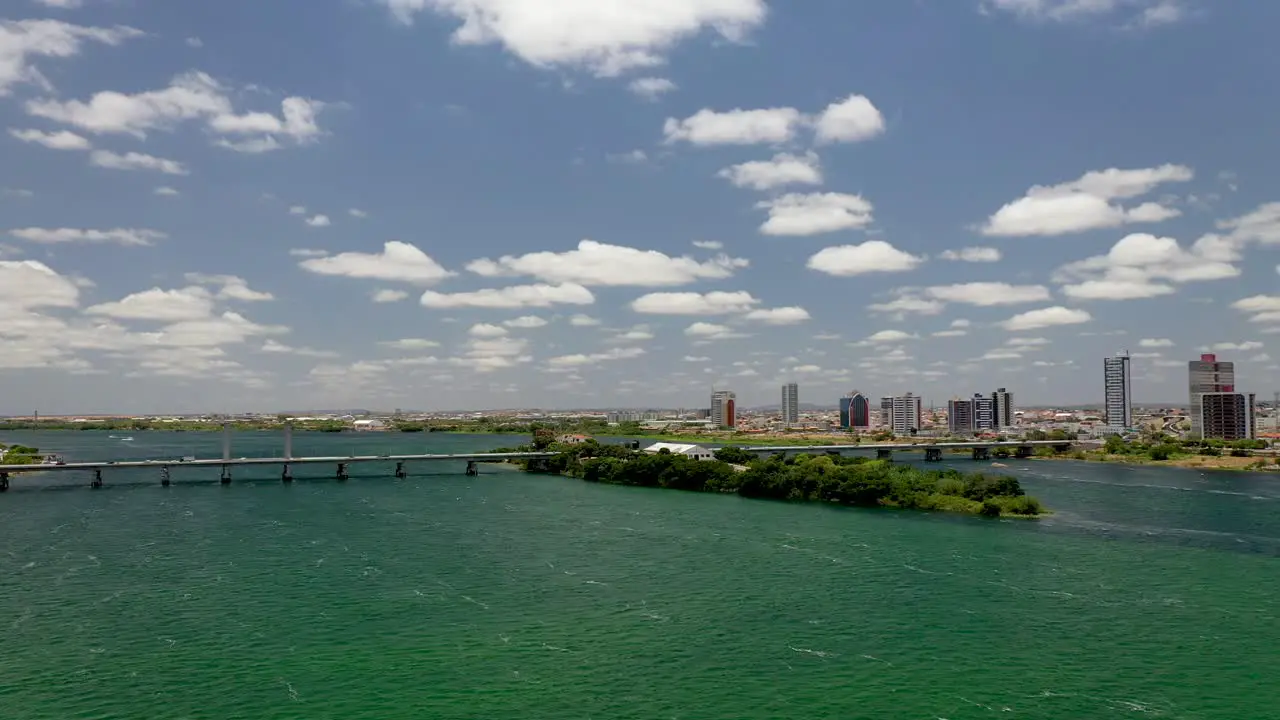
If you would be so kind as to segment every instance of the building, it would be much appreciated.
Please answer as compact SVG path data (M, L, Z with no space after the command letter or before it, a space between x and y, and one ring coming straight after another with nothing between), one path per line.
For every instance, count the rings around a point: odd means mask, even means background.
M1104 359L1104 413L1106 426L1118 430L1123 430L1133 426L1131 387L1131 358L1127 351Z
M881 403L882 419L886 426L896 435L914 435L920 429L922 417L922 402L920 397L908 393L902 396L887 396L882 398Z
M657 454L663 450L666 450L672 454L683 455L698 460L709 460L714 459L714 454L710 449L694 444L664 443L659 442L644 448L644 452L653 454Z
M855 390L839 400L840 414L840 428L852 431L865 430L871 428L869 399L859 391Z
M1202 421L1201 400L1200 396L1206 393L1235 393L1234 362L1219 362L1214 354L1202 354L1200 360L1188 362L1190 416L1192 425L1191 438L1202 439L1207 437Z
M712 423L715 427L733 429L736 425L736 414L735 410L736 396L732 391L723 390L713 392L711 399L710 418Z
M781 399L781 418L783 423L789 426L799 424L798 384L793 382L782 386Z
M1012 427L1015 423L1015 411L1013 395L1004 388L998 388L991 396L994 406L994 425L997 430L1007 427Z
M975 394L973 400L973 432L978 433L991 432L997 429L996 420L996 403L994 399L980 394Z
M967 434L973 432L974 424L973 409L974 405L972 400L953 399L948 402L948 430L953 434Z
M1199 394L1199 425L1202 433L1200 437L1204 439L1221 439L1226 441L1256 439L1256 430L1254 418L1255 408L1255 395L1233 392L1209 392Z
M583 444L593 439L589 436L578 434L565 434L557 437L556 439L556 443L561 444L567 444L571 445L578 444Z

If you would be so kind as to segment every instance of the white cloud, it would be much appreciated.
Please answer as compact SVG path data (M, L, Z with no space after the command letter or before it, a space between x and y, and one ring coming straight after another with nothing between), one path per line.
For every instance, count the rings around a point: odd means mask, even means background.
M571 326L578 327L591 327L598 326L601 324L600 320L584 314L575 314L570 319Z
M213 315L213 301L211 295L200 286L174 290L155 288L129 295L117 301L95 305L86 309L86 314L103 316L119 319L173 322L205 319Z
M841 101L829 105L815 120L816 140L820 143L847 142L860 142L882 134L886 128L883 116L871 101L864 96L854 94Z
M510 328L523 329L534 329L543 327L549 324L546 319L536 316L529 315L503 321L503 325Z
M171 197L180 195L180 193L177 189L167 186L161 186L153 189L153 194L161 196L167 196Z
M1139 346L1145 348L1165 348L1172 347L1175 345L1171 340L1163 338L1145 338L1140 340Z
M308 226L313 227L327 227L331 225L331 219L326 215L320 213L309 218L305 221Z
M644 349L635 347L617 348L601 353L564 355L548 359L548 365L555 368L576 367L599 364L603 362L638 358L646 353Z
M724 246L722 242L716 241L703 241L699 240L692 243L696 248L711 250L721 250Z
M643 342L651 340L655 337L648 325L638 325L630 329L619 333L607 340L612 343L620 343Z
M127 40L143 36L141 31L130 27L118 26L109 28L80 26L55 20L42 20L0 21L0 97L9 95L15 85L22 83L33 84L47 90L51 88L50 83L31 62L34 57L67 58L77 56L85 43L98 43L116 47Z
M94 134L128 134L142 139L151 131L168 131L185 122L202 122L216 137L215 143L229 149L246 152L262 152L283 147L283 143L304 144L318 139L322 132L316 123L316 115L323 107L323 103L300 97L290 97L282 100L282 117L263 112L236 113L229 96L230 91L205 72L190 72L175 77L168 87L131 95L113 91L98 92L87 101L46 99L29 101L24 105L29 114L80 128Z
M968 283L925 288L925 294L935 299L946 302L967 304L984 307L1045 301L1052 297L1048 288L1038 285L1025 285L1019 286L998 282L974 282Z
M653 293L642 296L631 303L631 309L636 312L648 314L691 315L720 315L746 313L753 309L760 301L744 291L728 292L714 291L704 294L693 292Z
M658 77L641 77L629 82L628 89L635 95L648 100L655 100L661 96L677 89L677 85L668 78Z
M611 163L638 165L648 162L649 158L646 152L640 149L635 149L624 153L610 154L606 155L606 159Z
M365 211L357 208L352 208L348 210L348 215L354 218L361 219L367 218L369 214Z
M395 303L409 298L409 293L401 290L383 289L379 289L374 291L371 297L372 301L380 304Z
M249 302L269 301L275 299L271 293L252 290L245 279L231 275L213 275L198 273L187 273L185 277L186 281L198 285L210 285L218 288L217 295L218 299L235 300Z
M978 359L983 360L1005 360L1018 359L1022 358L1022 354L1014 350L998 349L994 349L987 352Z
M667 118L663 129L666 143L683 141L702 146L723 145L776 144L791 141L805 121L805 116L794 108L780 107L754 110L735 109L724 112L702 109L693 115L682 120Z
M185 176L189 174L188 170L181 162L136 152L128 152L123 155L104 150L93 150L90 155L90 164L97 167L127 171L139 170L160 172L164 174Z
M509 334L507 329L496 325L485 323L481 323L472 326L467 333L473 337L489 338L503 337Z
M498 309L541 308L550 307L557 304L588 305L595 302L595 296L586 288L578 284L565 283L557 285L537 284L447 294L429 291L422 295L421 305L431 308L460 308L465 307Z
M1117 300L1158 297L1175 293L1174 283L1225 279L1238 276L1241 272L1233 263L1241 259L1234 243L1213 235L1204 236L1188 250L1183 250L1176 239L1136 233L1126 236L1116 243L1106 255L1096 256L1063 266L1053 275L1056 282L1063 283L1062 292L1069 297L1078 299Z
M900 272L912 270L925 260L924 258L912 255L896 248L886 241L873 240L857 245L847 245L824 248L809 258L807 268L830 275L845 277L877 272Z
M810 314L802 307L793 306L768 309L757 309L749 312L743 317L747 320L760 322L771 325L789 325L801 323L811 319Z
M390 341L383 341L378 344L393 349L408 351L428 349L439 347L439 343L431 340L418 338L407 338Z
M888 302L871 304L867 308L874 312L902 315L908 314L935 315L941 312L947 306L943 301L923 298L909 290L901 290L898 297Z
M999 262L1002 258L1002 254L999 249L991 247L968 247L958 250L947 250L939 254L939 258L945 260L981 263L990 262Z
M259 351L271 354L290 354L304 357L325 358L333 358L338 357L338 352L319 350L307 347L299 347L289 346L272 339L267 339Z
M294 205L289 208L288 212L292 215L305 215L307 212L307 207L300 205Z
M650 0L641 4L628 0L562 0L553 4L537 0L380 0L400 22L411 23L415 14L427 10L457 18L462 24L452 35L453 42L463 45L501 44L511 54L538 68L584 69L604 78L634 69L655 67L665 63L665 53L681 41L709 31L731 42L740 42L766 19L768 9L764 0Z
M968 335L968 331L961 329L951 329L947 330L937 331L931 334L934 337L942 338L959 337L963 337Z
M532 357L527 355L528 341L522 339L507 337L497 338L474 338L467 343L467 350L463 356L450 359L451 364L484 373L512 367L531 361Z
M424 252L411 244L398 241L385 242L382 253L369 253L349 252L303 260L299 265L304 269L317 274L395 281L425 285L433 284L457 274L447 270Z
M899 330L885 330L874 333L858 344L877 344L899 342L907 340L915 339L919 336Z
M1016 315L1001 323L1006 330L1015 332L1050 327L1085 323L1092 320L1092 316L1086 311L1066 308L1062 306L1054 306L1046 308L1030 311Z
M1014 337L1007 339L1005 345L1009 347L1027 349L1042 347L1051 344L1051 341L1045 338L1036 337L1032 338Z
M703 356L685 356L681 359L685 362L698 363L703 363L710 362L711 358Z
M950 327L955 328L966 328L971 327L972 323L966 319L955 319L950 325Z
M1222 352L1236 351L1243 352L1260 349L1264 347L1263 343L1255 341L1245 341L1241 342L1220 342L1212 345L1211 350Z
M985 11L1003 11L1022 19L1035 22L1078 22L1111 16L1122 10L1137 11L1128 17L1128 24L1141 27L1150 27L1175 23L1187 15L1181 0L985 0L980 7Z
M62 276L45 264L35 260L17 261L0 261L0 307L8 316L4 322L0 322L0 336L13 329L11 325L14 321L11 312L42 307L56 307L69 308L78 306L79 288L71 279Z
M743 338L748 336L735 331L730 327L718 324L703 322L694 322L683 331L686 336L703 341L710 341Z
M504 256L495 261L486 258L473 261L466 265L467 270L485 277L531 276L548 283L570 283L588 286L630 286L653 287L682 285L705 279L722 279L731 277L735 270L748 266L748 261L721 255L703 263L687 256L672 257L655 250L647 250L583 240L578 245L577 249L560 253L545 251L518 256Z
M832 192L803 194L791 193L757 203L756 208L769 210L769 218L760 228L762 234L780 236L806 236L867 227L872 221L873 205L859 195Z
M1195 176L1189 167L1167 164L1153 168L1123 170L1114 168L1101 171L1092 171L1073 181L1053 186L1034 186L1021 198L1005 205L990 217L981 230L985 236L1052 236L1120 226L1131 223L1158 222L1181 215L1178 209L1151 202L1127 208L1113 201L1145 195L1164 183L1189 181Z
M168 235L158 231L146 229L129 229L121 228L106 230L65 228L49 229L32 227L11 230L10 235L28 241L43 244L82 243L111 243L128 246L147 246L158 240L165 239Z
M731 166L720 171L718 176L729 180L733 185L758 190L766 190L793 184L821 185L823 178L818 156L811 151L802 156L785 153L777 154L769 161L751 161Z
M86 138L68 131L61 131L49 133L34 129L10 129L9 133L15 138L24 142L39 144L50 149L68 151L90 150L91 144Z

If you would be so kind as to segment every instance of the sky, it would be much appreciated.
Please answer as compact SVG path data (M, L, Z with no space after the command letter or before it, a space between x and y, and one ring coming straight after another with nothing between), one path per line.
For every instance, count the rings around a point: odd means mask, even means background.
M1280 98L1274 93L1280 4L1166 0L371 0L225 0L209 4L144 0L3 0L0 20L0 414L235 412L357 407L423 409L707 407L712 388L735 390L741 406L778 403L780 384L799 382L801 402L829 404L854 388L872 396L916 392L929 404L1007 386L1021 406L1101 403L1103 357L1132 352L1136 402L1186 402L1186 362L1207 351L1236 362L1237 388L1268 398L1280 384Z

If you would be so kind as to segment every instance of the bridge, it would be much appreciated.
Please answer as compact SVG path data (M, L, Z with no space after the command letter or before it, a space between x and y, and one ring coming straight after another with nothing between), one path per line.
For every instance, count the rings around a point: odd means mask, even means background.
M222 432L222 457L211 459L185 458L181 459L110 461L0 465L0 492L8 491L12 474L24 472L92 472L92 488L102 488L104 470L116 470L150 468L159 470L162 486L170 486L172 471L178 468L198 468L217 467L221 468L220 481L225 486L232 482L232 467L277 466L281 468L281 480L287 483L293 481L292 468L298 465L332 465L336 467L335 477L339 480L349 480L349 467L354 464L367 463L395 463L394 476L399 479L407 478L406 463L415 462L466 461L466 475L473 476L478 474L478 463L556 457L556 452L525 452L491 453L372 455L330 456L294 456L292 452L292 425L284 426L284 454L280 457L232 458L230 426L224 425Z
M878 459L892 460L894 451L924 451L926 461L932 462L941 461L945 450L970 450L973 460L990 460L993 451L1008 450L1015 458L1026 458L1032 455L1036 447L1051 447L1059 451L1068 449L1072 442L1056 440L1037 441L981 441L934 443L877 443L841 445L783 446L738 446L741 450L762 455L794 452L840 454L847 452L875 452Z

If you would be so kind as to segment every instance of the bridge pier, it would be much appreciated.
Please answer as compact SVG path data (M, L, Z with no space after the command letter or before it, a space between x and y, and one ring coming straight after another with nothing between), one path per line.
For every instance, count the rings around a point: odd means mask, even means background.
M167 466L163 466L161 469L161 483L163 487L169 487L171 483L170 474L170 468Z
M876 456L878 460L887 460L892 461L893 457L892 450L884 448L879 448L876 452Z
M1028 446L1018 446L1015 450L1014 454L1016 458L1023 459L1029 458L1032 456L1033 452L1032 448Z
M477 463L474 461L468 461L465 473L467 477L468 476L478 476L479 473Z
M942 459L942 450L938 448L926 448L925 453L925 461L930 462L940 462Z
M232 480L230 466L224 465L221 467L220 482L223 485L229 485Z
M94 478L91 484L91 488L98 489L103 487L102 473L101 469L94 469Z
M972 459L976 461L984 461L990 459L990 448L984 447L976 447L972 449Z
M0 472L0 492L4 492L8 491L10 482L10 477L8 472Z
M293 481L293 477L291 473L290 465L286 463L283 465L281 479L285 483L289 483Z
M407 478L407 473L404 468L404 461L396 462L396 469L395 467L394 477L398 479L403 479Z
M336 478L341 481L348 480L349 477L347 469L348 467L347 463L338 463L337 467Z

